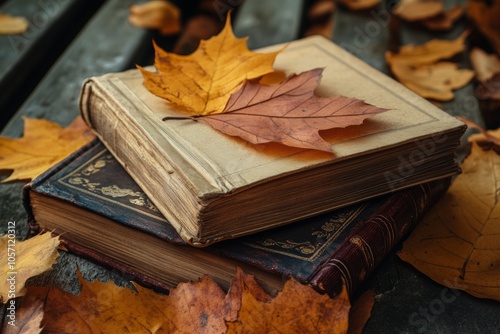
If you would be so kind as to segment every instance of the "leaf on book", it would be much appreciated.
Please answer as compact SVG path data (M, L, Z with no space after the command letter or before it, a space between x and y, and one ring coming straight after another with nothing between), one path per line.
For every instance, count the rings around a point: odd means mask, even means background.
M466 158L462 166L463 173L457 177L444 197L424 218L412 233L399 253L400 258L408 262L435 281L451 288L463 290L477 297L494 299L500 301L500 207L499 202L500 176L500 155L493 149L483 150L477 143L485 139L484 134L479 137L471 136L472 148L470 156ZM492 133L486 132L494 138L500 138L500 134L497 130Z
M340 0L340 2L352 10L362 10L371 8L375 6L381 2L381 0Z
M29 27L29 23L27 19L23 17L17 17L6 14L0 13L0 34L21 34L27 31Z
M294 147L322 150L328 152L332 152L331 145L322 138L318 131L360 124L367 118L386 111L357 99L340 96L330 97L319 97L313 94L321 78L322 69L315 69L296 75L292 75L285 81L279 85L273 86L264 86L248 80L241 89L232 95L223 113L219 114L208 115L198 118L206 122L216 129L231 136L237 136L255 144L277 142Z
M398 6L394 9L393 13L398 16L410 22L424 20L438 15L444 11L443 2L440 0L400 0Z
M57 124L47 120L39 119L24 118L24 136L21 138L16 138L0 137L0 170L13 170L12 174L1 182L6 182L18 180L28 180L32 179L54 164L58 162L74 151L94 138L94 136L81 117L77 117L71 124L64 128Z
M467 1L467 14L476 27L479 32L486 37L497 54L500 55L500 1L474 0Z
M41 234L24 241L15 240L15 234L9 233L0 238L0 258L3 259L0 270L0 300L5 303L12 298L21 296L25 294L25 290L24 285L27 279L49 270L56 261L58 254L57 250L59 243L59 237L51 237L50 233Z
M14 301L15 314L11 314L9 310L7 310L1 333L6 334L38 334L42 332L42 322L44 314L43 310L44 306L44 297L28 293L22 301L20 308L18 299ZM9 301L8 307L11 305Z
M129 22L133 25L140 28L156 29L165 35L178 33L181 29L181 23L180 18L181 14L179 8L169 1L157 0L152 0L142 4L135 4L130 6Z
M452 91L465 85L472 79L474 75L473 71L466 69L458 69L458 64L447 62L437 62L440 60L449 58L464 50L465 46L464 41L468 34L465 33L455 40L450 41L446 40L432 40L424 44L417 46L409 45L403 46L397 54L386 52L386 59L390 66L392 72L397 78L402 83L407 87L423 97L443 101L450 101L454 96Z
M253 79L272 72L274 60L279 51L265 54L252 52L246 46L247 39L237 39L233 34L229 16L221 33L207 40L201 41L197 50L192 54L184 56L166 52L155 44L155 63L156 73L148 71L138 65L144 77L144 85L150 92L175 104L187 110L192 114L201 115L222 112L231 94L239 88L245 79Z
M80 294L76 296L51 287L28 287L28 296L35 296L44 300L44 331L62 333L134 333L138 332L157 333L219 333L248 332L248 328L258 327L258 332L273 333L264 329L280 328L283 332L309 332L313 329L318 331L318 324L326 329L339 329L338 333L346 333L349 308L349 299L345 289L337 298L332 299L326 295L321 295L311 288L292 281L287 282L282 292L273 298L263 291L253 277L238 270L227 295L209 276L204 276L198 282L181 283L167 295L161 295L137 285L137 291L117 286L112 282L87 282L79 274L79 279L82 286ZM249 317L258 316L258 322L254 323Z
M433 17L423 20L422 22L424 26L431 30L448 30L452 28L457 20L461 18L464 14L465 10L463 6L457 5L449 9L443 11L439 14Z

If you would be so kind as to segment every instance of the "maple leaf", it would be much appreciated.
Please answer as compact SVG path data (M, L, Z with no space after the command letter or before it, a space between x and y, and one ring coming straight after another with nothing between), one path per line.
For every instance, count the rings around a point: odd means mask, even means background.
M14 303L15 311L12 318L8 309L1 333L5 334L38 334L42 332L42 327L44 300L40 296L32 294L28 294L23 300L20 307ZM9 324L13 320L13 322Z
M484 132L488 135L471 136L472 148L470 156L466 158L462 165L462 174L457 177L444 197L423 219L405 242L398 256L435 281L451 288L463 290L477 297L500 300L500 220L499 190L500 157L495 150L482 150L478 143L492 138L497 149L500 142L500 130Z
M257 307L262 307L272 311L266 318L259 319L259 333L279 322L266 324L263 320L270 321L272 316L285 316L293 320L282 329L286 332L329 332L336 328L342 328L342 333L347 328L349 301L345 288L339 297L332 299L327 295L321 295L311 288L292 281L286 284L282 292L274 299L266 293L251 276L238 269L227 294L208 276L203 276L198 282L181 283L167 295L160 294L136 285L136 291L123 287L118 287L112 282L87 282L79 274L79 280L82 285L80 294L76 296L52 287L28 287L28 297L32 300L42 299L44 303L44 332L53 333L198 333L224 333L228 331L228 325L239 333L246 332L246 327L241 327L246 320L246 310ZM309 306L305 311L303 305Z
M50 233L45 233L23 241L16 240L13 234L7 234L0 238L0 258L9 261L2 261L2 267L0 267L0 300L5 304L10 298L22 296L25 292L24 285L27 279L49 270L56 261L58 255L57 248L59 244L59 237L51 237Z
M403 46L397 54L386 52L386 59L390 66L392 72L397 78L402 83L407 87L423 97L435 99L441 101L447 101L453 99L454 96L452 90L462 87L470 81L474 75L473 71L466 69L458 69L458 65L448 62L436 62L451 57L465 49L464 43L467 33L465 33L456 39L451 41L445 40L432 40L424 44L417 46L409 45Z
M437 1L417 0L400 0L398 6L394 9L393 13L402 18L408 21L417 21L430 18L440 14L444 10L442 1L436 0Z
M500 55L500 1L469 0L467 3L467 15L475 25L479 31L486 37L497 54Z
M296 75L292 75L280 85L272 86L264 86L248 80L240 90L232 95L223 113L203 116L194 119L200 119L206 122L216 129L231 136L237 136L255 144L277 142L294 147L322 150L328 152L332 152L331 145L320 136L318 131L335 128L342 128L352 125L360 124L366 119L387 110L367 104L360 100L343 96L327 97L319 97L314 94L314 90L318 86L323 69L315 69Z
M465 11L464 6L456 5L449 9L442 12L436 16L426 19L422 21L423 25L429 29L434 30L448 30L452 28L454 24L458 19L462 17Z
M64 128L57 124L47 120L39 119L24 118L24 136L21 138L14 138L0 137L0 170L13 170L12 174L1 182L7 182L17 180L28 180L32 179L54 164L58 162L74 151L94 138L90 130L80 117L77 117L71 124Z
M155 67L158 73L150 72L139 66L144 78L144 85L150 92L198 115L203 115L223 111L231 93L238 89L245 79L253 79L274 71L272 67L276 56L280 51L264 54L252 52L246 46L247 38L241 39L234 38L229 16L224 27L220 34L209 39L201 41L200 45L194 53L186 56L166 52L155 44Z

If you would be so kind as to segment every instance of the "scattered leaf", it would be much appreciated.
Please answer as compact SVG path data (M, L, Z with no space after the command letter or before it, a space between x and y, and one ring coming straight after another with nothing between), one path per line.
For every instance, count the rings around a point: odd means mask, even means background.
M242 303L237 320L227 322L228 329L227 333L343 333L347 333L348 325L348 317L350 305L347 290L343 289L341 294L332 300L327 294L321 295L309 287L301 284L291 278L285 284L283 290L269 302L259 302L248 288L244 288L242 294Z
M456 21L462 17L465 11L464 6L457 5L444 11L437 15L433 17L426 19L422 21L423 25L429 29L434 30L447 30L451 29Z
M293 75L281 84L277 86L263 86L250 81L246 82L242 88L232 95L223 113L204 116L199 118L218 130L232 136L237 136L255 144L278 142L288 146L321 150L332 153L331 145L320 136L318 131L335 128L342 128L352 125L360 124L366 119L387 110L367 104L360 100L341 96L331 97L319 97L313 94L321 78L322 69L314 69L298 75Z
M466 69L458 69L458 64L447 62L442 62L434 64L415 67L397 62L391 66L391 70L401 83L424 98L429 98L441 101L448 101L454 98L453 90L461 87L467 84L474 76L474 72Z
M21 296L25 294L24 284L27 279L42 273L51 269L52 265L55 263L58 256L57 247L59 243L58 237L51 237L50 233L45 233L23 241L16 240L13 234L7 234L0 238L0 258L8 260L2 262L2 266L0 270L0 300L5 304L9 299Z
M499 203L500 175L500 157L494 150L483 150L473 141L470 155L464 162L462 166L463 173L456 178L449 190L442 200L425 216L404 244L399 256L435 281L451 288L463 290L477 297L494 299L500 301L500 207Z
M500 73L500 59L497 55L493 54L488 54L483 50L478 48L474 48L470 53L471 62L477 77L480 81L484 83L490 80L496 74Z
M32 179L54 164L58 162L74 151L94 138L90 130L80 117L77 117L71 124L64 128L57 124L47 120L39 119L24 118L24 136L21 138L14 138L0 137L0 170L13 170L12 174L1 182L7 182L17 180L28 180Z
M362 10L371 8L377 5L382 1L380 0L340 0L340 2L352 10Z
M180 18L181 14L179 8L169 1L157 0L153 0L142 4L137 4L130 6L129 22L136 27L143 28L156 29L165 35L178 33L181 29L181 25Z
M23 17L18 17L12 16L5 14L0 13L0 34L21 34L27 31L29 27L29 21Z
M398 6L394 9L393 13L407 21L413 22L422 20L434 17L440 14L444 11L443 2L439 0L401 0Z
M184 56L166 52L155 45L155 65L157 73L150 72L139 66L144 78L144 85L151 93L178 105L198 115L222 112L232 92L236 91L245 79L253 79L274 71L272 67L276 56L280 51L264 54L252 52L246 46L246 38L238 39L233 35L229 16L224 27L220 34L200 43L198 48L192 55Z
M348 334L361 334L364 327L369 318L370 318L372 309L375 301L375 293L373 289L367 290L356 299L352 305L349 315L349 323Z
M313 328L317 333L330 332L336 328L342 328L342 333L346 331L349 306L349 299L345 289L335 300L326 295L321 295L311 288L292 281L286 283L284 289L273 299L258 284L253 277L238 269L228 293L224 293L216 283L207 276L202 277L198 282L181 283L167 295L161 295L137 285L137 291L117 286L113 283L87 282L79 274L79 279L82 287L79 295L75 296L52 287L28 287L28 298L41 298L44 302L44 332L53 333L215 333L226 333L228 326L239 333L246 332L248 309L268 310L265 318L259 318L258 332L270 332L263 329L281 325L275 317L286 317L292 321L279 329L285 332L310 332ZM315 326L317 320L327 331ZM265 321L276 321L269 324Z
M464 50L465 46L464 42L467 34L465 33L455 40L450 41L446 40L432 40L424 44L417 46L409 45L403 46L397 54L389 52L386 53L386 59L390 66L392 72L401 83L423 97L435 99L441 101L448 101L454 98L452 90L462 87L470 81L474 75L473 71L466 69L459 69L456 64L448 62L443 62L437 63L438 60L449 58Z
M467 3L467 14L479 31L486 37L497 54L500 55L500 1L469 0Z
M43 311L44 303L44 299L36 295L28 294L22 301L21 308L17 304L18 300L14 301L15 312L11 318L8 310L3 325L2 334L38 334L42 332L42 322L44 314Z
M480 131L480 133L473 134L469 136L469 140L474 142L484 149L492 149L500 153L500 128L496 130L485 130L484 128L470 120L464 117L456 117L461 120L466 124L468 128L476 129Z

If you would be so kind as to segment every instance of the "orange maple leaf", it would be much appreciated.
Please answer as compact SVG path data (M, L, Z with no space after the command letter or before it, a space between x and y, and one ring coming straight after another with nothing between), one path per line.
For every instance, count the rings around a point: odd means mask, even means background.
M265 54L252 52L246 46L247 38L237 39L232 32L229 16L225 26L220 34L200 43L198 49L192 54L186 56L169 53L154 45L156 54L154 63L157 73L148 71L138 65L144 77L144 85L150 92L175 104L195 114L200 115L215 113L223 110L232 92L238 89L244 80L260 77L273 71L273 64L276 56L280 51Z
M255 144L277 142L294 147L322 150L328 152L332 152L331 145L320 136L319 131L336 128L344 128L348 126L361 124L367 118L386 111L357 99L342 96L328 97L319 97L313 94L321 78L322 69L315 69L297 75L293 75L278 86L265 86L249 81L238 91L232 95L223 113L203 116L194 118L203 120L216 129L231 136L237 136Z
M17 180L28 180L32 179L54 164L58 162L71 153L91 140L95 137L87 126L79 116L68 126L64 129L58 124L42 119L38 119L24 118L24 136L21 138L16 138L0 137L0 170L13 170L12 174L1 182L7 182Z

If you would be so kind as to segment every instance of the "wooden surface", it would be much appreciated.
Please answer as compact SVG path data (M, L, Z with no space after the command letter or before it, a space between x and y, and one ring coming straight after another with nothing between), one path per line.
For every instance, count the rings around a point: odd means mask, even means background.
M131 68L136 63L146 65L151 59L151 35L149 31L133 28L127 22L128 6L138 1L111 0L105 1L94 1L92 9L86 9L87 17L92 17L84 24L72 24L75 12L82 1L52 1L65 5L58 8L60 16L55 15L52 21L33 39L25 54L16 54L10 47L8 37L0 37L0 87L9 87L14 69L25 68L24 72L8 90L0 91L0 111L15 108L16 114L3 113L10 120L0 133L5 136L18 137L22 135L22 116L45 118L67 125L78 114L77 99L82 81L87 77ZM500 333L499 303L472 297L463 292L457 292L452 302L442 303L442 295L449 292L397 258L394 252L369 279L361 290L374 288L377 295L372 316L362 333ZM385 9L382 5L371 11L353 12L341 7L336 10L334 19L333 40L384 73L389 73L384 57L385 51L403 44L420 43L435 37L432 33L402 23L398 32L392 31L390 25L385 23L383 16ZM300 38L304 24L304 12L312 1L273 0L269 1L233 1L236 10L235 29L239 36L249 35L250 46L254 48ZM62 252L58 262L52 271L30 280L29 284L38 285L50 284L73 293L78 293L77 266L85 279L113 280L120 285L128 285L128 279L71 254ZM25 238L28 232L26 214L21 204L22 183L0 184L0 234L5 234L8 221L16 221L16 233L19 238ZM453 115L464 115L478 122L482 122L472 83L458 91L456 100L440 106ZM38 11L42 11L41 2L9 0L1 8L10 8L13 14L27 13L28 20ZM37 80L31 78L32 68L26 68L26 58L37 53L47 54L44 75L38 74ZM462 21L454 30L437 37L449 38L457 36L466 27ZM69 33L72 43L59 42L58 37L71 29L81 30L77 33ZM29 86L30 80L34 89L29 96L19 91L19 87ZM13 102L6 107L1 104L12 99L14 95L24 103ZM463 54L460 59L462 66L468 66L467 54ZM57 42L57 46L41 43L47 39ZM35 63L44 63L39 58ZM435 309L442 304L443 308Z

